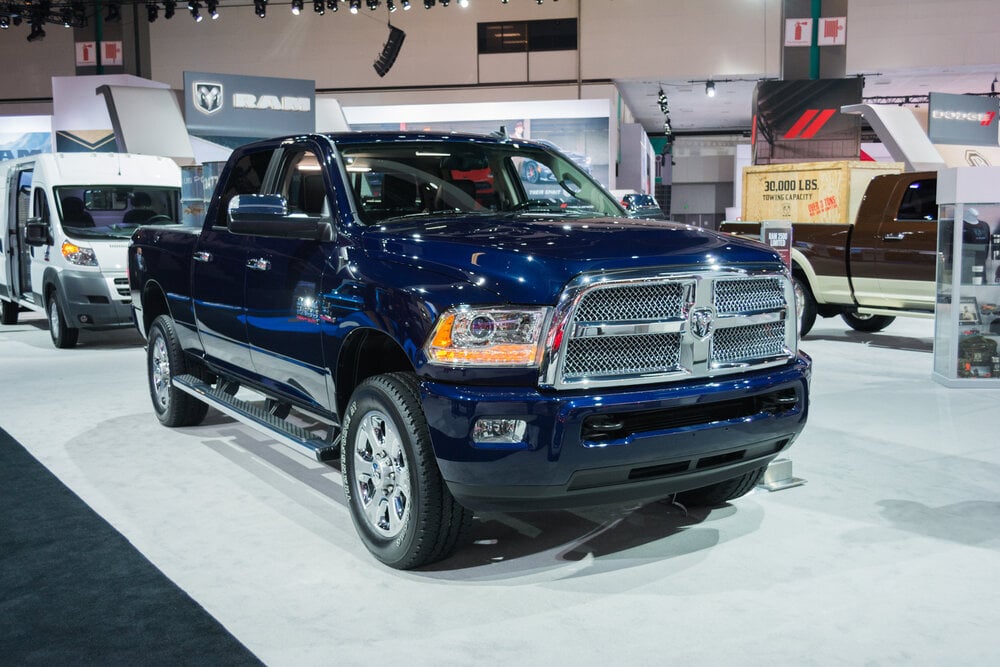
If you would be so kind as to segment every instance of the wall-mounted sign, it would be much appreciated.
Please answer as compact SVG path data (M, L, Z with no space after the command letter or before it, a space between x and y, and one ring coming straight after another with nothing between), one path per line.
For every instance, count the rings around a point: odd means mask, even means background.
M929 96L928 115L928 136L933 144L957 144L973 146L998 146L998 137L998 113L1000 113L1000 99L982 96L940 93L931 92Z
M809 18L790 18L785 20L785 35L784 46L788 47L811 46L812 42L813 19Z
M123 47L121 41L108 41L100 43L100 53L98 49L98 43L93 41L75 42L76 58L76 67L98 66L98 55L100 55L100 64L107 66L123 66Z
M267 137L315 131L315 82L311 80L290 79L195 72L184 72L185 100L185 119L188 131L195 135L234 137Z
M841 46L846 44L846 16L841 17L825 17L819 19L819 27L817 37L817 44L820 46Z

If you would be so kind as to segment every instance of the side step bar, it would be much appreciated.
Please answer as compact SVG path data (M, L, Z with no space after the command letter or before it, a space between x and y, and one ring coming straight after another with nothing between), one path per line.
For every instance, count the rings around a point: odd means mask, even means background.
M319 461L330 460L337 457L339 450L339 437L323 439L304 429L283 419L277 417L262 409L208 384L192 375L179 375L172 378L173 385L178 389L206 403L233 418L271 437L301 454ZM331 436L335 427L331 426Z

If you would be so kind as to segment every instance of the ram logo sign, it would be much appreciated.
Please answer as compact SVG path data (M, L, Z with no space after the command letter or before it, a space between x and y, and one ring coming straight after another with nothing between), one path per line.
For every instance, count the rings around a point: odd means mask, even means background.
M222 109L224 88L222 84L217 83L195 82L192 87L193 97L193 104L195 108L202 113L207 115L216 113Z

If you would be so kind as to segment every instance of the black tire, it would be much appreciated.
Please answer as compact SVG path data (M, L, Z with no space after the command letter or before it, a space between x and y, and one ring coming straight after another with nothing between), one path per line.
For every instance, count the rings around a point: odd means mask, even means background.
M13 301L8 301L4 300L2 303L2 324L7 325L17 324L19 313L19 307L17 303Z
M842 318L847 325L856 331L867 332L876 332L881 331L891 324L896 318L892 316L872 315L864 315L849 311L842 312Z
M687 507L715 507L745 495L755 487L763 476L767 466L763 466L755 470L735 478L719 483L677 494L676 500Z
M421 407L417 380L412 374L392 373L368 378L356 388L347 406L341 445L341 467L346 495L355 527L364 544L378 560L395 569L410 569L446 558L454 552L471 522L472 513L454 500L441 476L432 450L427 422Z
M817 307L815 299L808 282L799 273L793 276L793 284L796 301L796 310L799 323L799 336L803 337L807 335L814 325L817 315Z
M51 339L56 348L65 349L75 347L78 341L79 333L79 328L70 327L60 306L57 293L54 289L49 295L46 304L46 313L48 320Z
M161 423L169 427L193 426L202 422L208 410L208 405L172 386L172 377L190 372L186 365L185 358L177 337L172 318L168 315L161 315L154 320L150 328L147 349L147 373L150 395L156 415Z

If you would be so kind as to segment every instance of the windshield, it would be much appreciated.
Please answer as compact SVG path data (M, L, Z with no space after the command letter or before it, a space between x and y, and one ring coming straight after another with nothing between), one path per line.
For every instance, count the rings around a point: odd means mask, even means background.
M178 214L180 190L176 188L119 185L111 186L62 186L54 188L60 218L65 233L72 238L128 238L138 226L146 224L176 224L179 218Z
M623 215L622 209L588 173L571 159L541 148L510 143L489 144L428 141L424 142L392 142L341 145L341 152L361 219L369 224L416 216L452 214L512 214L586 218Z

